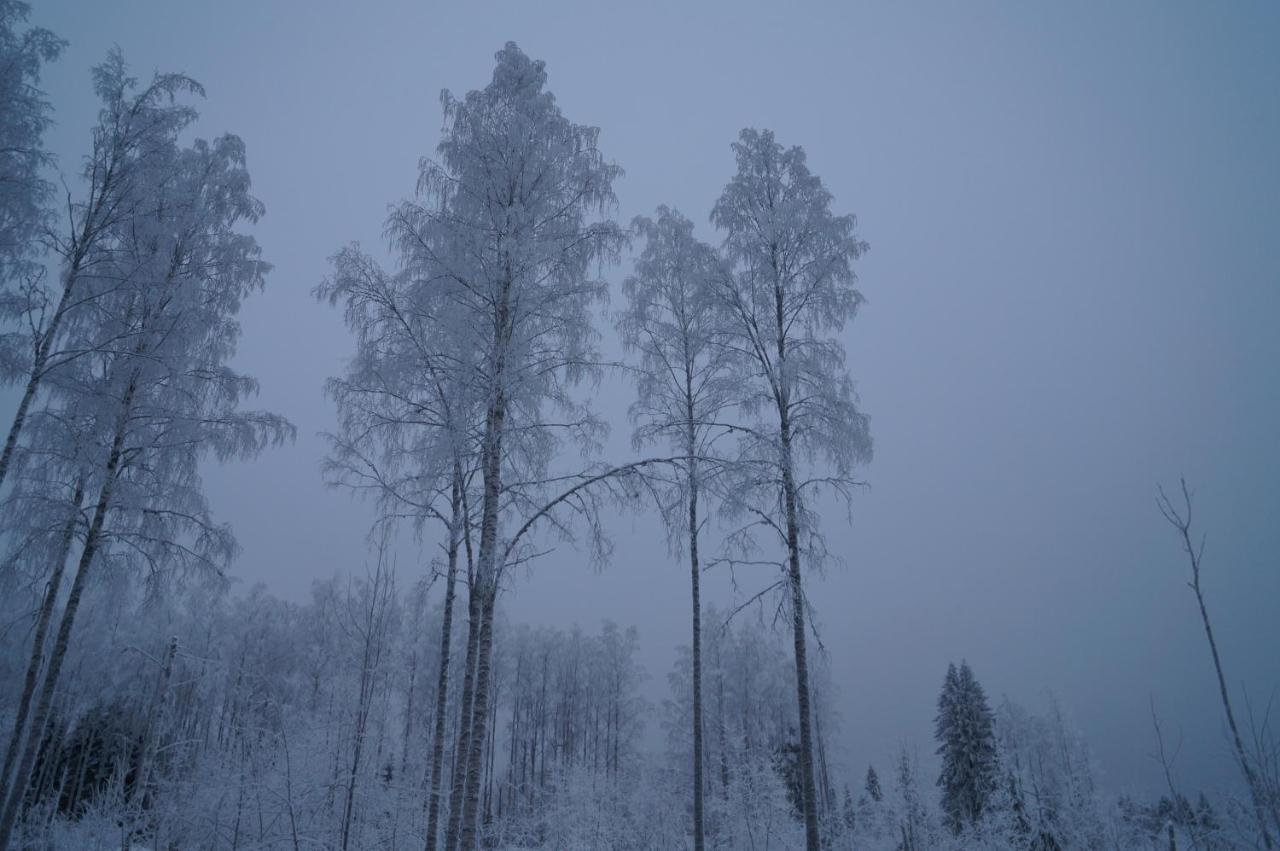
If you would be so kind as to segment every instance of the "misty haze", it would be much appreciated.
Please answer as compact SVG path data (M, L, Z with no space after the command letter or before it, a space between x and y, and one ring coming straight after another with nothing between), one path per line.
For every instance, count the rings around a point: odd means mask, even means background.
M1280 849L1280 68L1280 6L1268 4L509 3L0 0L0 849L270 849L894 851Z

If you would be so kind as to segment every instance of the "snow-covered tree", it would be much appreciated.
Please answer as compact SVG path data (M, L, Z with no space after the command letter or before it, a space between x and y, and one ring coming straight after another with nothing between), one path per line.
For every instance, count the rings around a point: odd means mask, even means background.
M471 380L480 406L477 467L480 475L479 538L473 587L479 621L473 682L463 681L464 701L471 704L464 787L453 799L463 804L461 813L451 812L445 847L459 841L467 850L475 845L481 773L487 733L494 602L515 536L503 540L503 514L538 514L540 502L508 484L540 481L564 431L589 445L599 437L603 425L570 395L572 384L594 373L596 358L591 308L605 296L606 285L591 273L600 262L615 257L624 239L620 228L605 216L614 203L612 183L621 170L605 161L597 146L598 129L569 122L547 90L545 68L510 43L499 52L491 84L460 99L443 93L445 125L436 160L423 160L418 199L399 208L388 228L417 276L440 306L437 315L471 335L465 348L476 360ZM554 408L560 411L557 428L548 417Z
M0 318L16 317L33 287L38 287L41 269L37 244L43 227L47 224L47 206L53 188L44 173L52 159L43 146L43 134L51 121L52 109L40 87L41 66L56 59L66 44L47 29L36 27L21 29L31 13L29 4L20 0L0 0ZM21 370L22 353L0 350L0 378L10 379Z
M419 533L429 518L441 522L446 530L445 604L441 623L428 811L428 851L436 847L440 814L444 745L444 708L448 700L454 605L461 550L470 550L467 492L474 474L476 417L474 363L467 358L470 345L433 291L433 281L421 277L409 258L399 274L388 274L356 246L346 247L332 258L333 274L315 290L318 297L343 304L346 322L356 337L357 349L344 376L328 381L328 392L338 406L339 431L330 437L332 452L325 466L329 481L375 497L381 526L399 518L409 519Z
M623 287L629 303L617 322L625 345L638 354L636 399L629 411L636 428L632 442L639 448L661 441L683 458L668 477L654 477L654 492L675 553L687 552L690 568L692 612L692 682L693 834L695 851L704 849L703 795L705 786L703 760L702 647L699 538L706 514L699 513L710 475L714 475L715 440L726 433L717 423L734 398L730 381L731 352L724 344L721 312L714 293L718 262L714 249L695 238L692 223L675 210L660 206L655 219L637 217L632 230L644 239L644 247Z
M995 728L1000 759L996 792L1002 799L991 803L987 810L1003 807L1012 811L1015 829L1037 848L1059 848L1096 847L1104 841L1104 819L1094 777L1092 758L1082 737L1069 726L1056 699L1052 700L1047 716L1035 715L1005 698L995 711Z
M989 707L983 690L965 661L958 669L950 663L938 701L938 711L935 720L935 737L939 744L937 752L942 757L942 765L937 784L941 789L941 803L947 826L957 835L966 827L976 825L981 819L989 800L997 788L999 772L993 715Z
M804 847L802 800L798 770L798 745L793 666L789 651L789 632L781 636L755 618L740 617L726 623L725 613L709 605L704 613L708 696L705 707L704 764L711 767L705 804L707 847L723 848L763 846L766 835L788 847ZM687 770L692 750L691 648L681 646L676 665L669 675L670 697L664 704L663 720L668 750L668 764L677 775L686 813L693 794ZM815 733L831 734L835 728L834 719L819 705ZM834 836L840 813L836 806L828 814Z
M883 800L883 794L878 776L873 766L868 766L864 786L865 791L870 800L877 803Z
M741 424L740 474L727 492L735 496L729 506L751 518L751 524L774 534L786 554L781 584L789 596L795 660L806 840L809 851L820 848L806 635L802 561L816 566L825 554L813 502L824 488L848 498L854 466L871 458L868 418L860 411L846 367L843 345L835 335L852 318L863 298L854 287L853 261L868 247L854 235L855 217L831 212L832 195L809 169L803 149L779 145L771 132L747 129L733 146L738 169L713 208L712 221L724 234L724 250L732 271L721 279L718 292L730 334L728 343L740 358Z
M257 220L263 209L250 194L242 142L232 135L211 142L197 141L190 148L162 147L146 151L146 166L129 188L146 214L115 221L106 238L110 251L94 259L93 274L83 285L93 293L93 318L78 317L66 327L67 349L95 353L73 361L59 378L55 397L33 422L30 452L35 460L8 500L9 511L23 512L28 502L43 504L49 491L75 483L76 492L90 495L78 562L37 696L32 694L30 725L0 822L0 849L7 846L22 804L82 598L93 569L103 562L116 568L136 565L156 588L170 575L194 571L222 572L236 548L230 531L213 520L202 491L199 467L203 458L248 458L292 435L292 426L274 414L240 411L241 402L256 392L257 382L228 368L240 329L235 317L244 298L262 286L266 269L255 240L237 227ZM44 648L33 647L31 664L37 667Z
M157 74L144 89L131 74L118 49L93 70L94 88L102 104L82 171L86 194L79 200L69 200L65 214L67 231L49 233L49 242L60 265L57 285L48 286L40 277L0 301L0 322L17 325L0 339L0 358L4 378L24 378L25 385L0 455L0 485L6 481L28 415L43 383L61 370L83 368L80 362L95 355L111 356L113 337L77 334L72 343L66 327L79 316L92 327L98 320L97 300L116 283L126 282L111 265L115 255L110 243L136 220L145 228L144 218L167 215L155 207L159 199L152 190L166 181L175 162L171 154L180 133L198 117L194 109L175 100L182 94L204 94L198 83L180 74ZM86 292L89 280L94 281L94 292Z
M935 846L935 838L932 823L919 787L919 771L915 754L908 751L905 745L900 748L895 780L897 815L898 851L923 851Z

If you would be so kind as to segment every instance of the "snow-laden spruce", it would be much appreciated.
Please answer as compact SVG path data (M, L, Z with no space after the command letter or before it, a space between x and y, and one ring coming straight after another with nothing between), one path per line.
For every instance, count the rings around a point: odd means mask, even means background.
M935 735L942 764L937 784L941 788L943 809L947 826L956 835L980 822L998 786L999 768L993 717L984 692L967 663L963 661L960 667L949 664L940 695L935 723Z

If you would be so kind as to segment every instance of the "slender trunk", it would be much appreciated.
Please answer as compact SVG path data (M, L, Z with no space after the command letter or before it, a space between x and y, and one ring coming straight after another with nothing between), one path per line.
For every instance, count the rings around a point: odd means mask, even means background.
M378 568L369 591L369 606L366 613L363 632L364 638L357 710L355 720L353 753L346 791L340 842L340 848L344 851L349 847L354 814L354 799L374 696L378 668L382 654L387 605L393 590L383 571L383 551L380 546L378 557Z
M800 730L800 766L807 851L820 851L820 836L818 827L808 678L803 589L800 556L797 495L794 477L792 435L790 416L790 390L787 380L785 363L786 353L785 323L782 287L775 288L777 332L778 372L778 404L780 435L782 492L788 560L788 580L790 588L799 726Z
M351 767L346 788L343 817L341 829L340 848L344 851L348 849L350 838L350 830L353 816L355 787L357 782L365 735L365 725L363 709L360 709L356 720L355 739Z
M414 722L418 708L416 704L418 688L418 653L415 646L410 652L407 691L404 713L404 722L401 755L400 773L402 776L408 773L411 744L414 734Z
M0 808L7 799L9 788L9 780L20 748L21 740L36 688L40 669L42 665L48 629L56 605L66 561L74 541L74 534L83 497L83 480L78 478L72 502L73 508L63 530L57 555L38 617L28 668L25 675L23 690L0 774Z
M1240 735L1232 707L1220 657L1206 607L1200 581L1201 553L1204 547L1197 548L1191 540L1191 519L1192 499L1184 478L1180 484L1186 506L1185 517L1175 510L1161 489L1159 505L1167 520L1177 529L1190 562L1192 579L1189 584L1195 595L1215 669L1220 695L1237 759L1248 786L1259 830L1265 848L1271 849L1275 847L1267 826L1267 810L1280 828L1280 811L1273 802L1268 809L1268 797L1252 765Z
M174 635L169 642L162 668L158 690L147 726L139 764L132 790L131 797L138 802L140 807L146 807L148 803L146 798L151 772L155 757L159 735L166 718L169 693L169 686L179 641Z
M820 836L818 827L809 693L803 592L799 540L798 499L794 475L790 397L791 390L786 362L788 356L784 291L776 245L770 245L771 263L774 279L774 302L777 363L774 392L779 416L781 494L785 516L785 531L788 556L787 577L791 599L800 744L800 772L807 851L820 851Z
M462 479L460 465L455 463L451 502L451 523L445 596L440 646L440 654L432 751L431 772L429 794L426 851L436 851L439 831L440 791L445 733L445 718L447 707L448 677L453 611L460 539L460 524L462 517L461 495Z
M111 504L112 494L122 454L128 415L137 385L131 382L124 396L121 416L118 422L105 469L104 479L67 602L61 618L53 650L41 689L40 699L27 738L27 743L0 819L0 851L7 850L51 710L54 692L67 650L74 621L101 538L102 527Z
M816 740L817 756L815 771L820 787L820 798L824 814L828 814L833 810L834 806L823 733L821 725L821 714L815 700L814 713L815 735Z
M724 699L723 671L719 663L719 654L717 650L717 664L716 669L718 730L719 750L719 762L722 796L727 800L728 796L729 778L727 738L725 718Z
M698 473L694 456L696 449L696 430L690 364L685 365L686 444L689 494L688 510L692 616L693 783L694 850L701 851L705 848L704 827L704 758L703 735L701 612L700 603L700 571L698 545L698 504L699 488Z
M1220 693L1237 757L1249 788L1264 845L1268 849L1275 848L1267 825L1264 809L1266 797L1243 744L1235 719L1218 650L1199 583L1198 563L1192 587L1195 593L1216 672ZM1271 815L1280 826L1280 817L1273 808Z
M300 851L300 844L297 820L292 793L292 775L290 751L286 723L280 723L281 739L285 769L285 787L291 838L294 851Z
M496 709L490 716L490 730L488 736L488 753L485 772L484 815L483 823L488 827L492 822L492 809L493 781L497 732L497 713ZM500 684L497 677L496 667L493 674L494 678L491 702L496 707L500 705Z
M84 746L81 750L71 797L69 799L69 812L74 813L78 812L81 795L87 777L89 748Z
M800 764L807 851L820 851L815 787L812 756L813 752L804 617L804 604L799 561L798 538L794 516L794 491L788 486L788 512L789 579L791 588L794 651L797 676L797 702L800 731ZM790 476L785 475L789 485Z

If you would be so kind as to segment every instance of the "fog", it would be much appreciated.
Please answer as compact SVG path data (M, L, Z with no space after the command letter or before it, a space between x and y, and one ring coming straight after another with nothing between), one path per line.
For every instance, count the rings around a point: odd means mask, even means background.
M888 767L902 742L920 749L930 785L937 695L949 662L966 659L990 695L1042 709L1053 693L1090 743L1105 789L1159 795L1165 788L1150 719L1153 701L1168 735L1182 743L1175 769L1188 790L1221 790L1239 783L1184 553L1156 507L1156 487L1185 477L1196 493L1196 526L1207 535L1203 580L1229 682L1263 706L1280 683L1280 485L1280 239L1280 8L1266 4L690 4L183 3L45 1L31 17L71 42L42 78L57 120L46 139L67 174L80 162L96 112L88 71L115 44L142 78L155 69L185 71L208 89L195 135L235 132L245 140L254 192L268 211L254 231L272 268L265 292L246 301L236 364L262 381L257 406L284 413L300 430L295 444L207 471L209 501L244 547L232 570L236 582L302 602L316 579L364 569L372 507L323 484L319 468L336 415L322 388L354 351L340 312L312 297L333 253L352 239L390 263L381 232L388 205L413 194L419 158L433 153L441 127L440 89L463 93L489 81L495 52L509 39L547 66L549 88L571 120L601 127L600 149L626 171L616 185L620 223L668 203L694 220L702 239L719 242L707 215L735 167L730 145L742 127L771 128L784 145L802 145L841 213L854 212L870 250L854 267L867 302L841 336L875 445L847 520L841 504L823 505L823 530L836 561L806 580L836 689L838 764L855 780L869 763ZM677 646L688 643L688 568L668 551L656 516L624 512L609 520L615 555L600 572L567 545L524 569L504 599L503 622L597 627L604 618L639 628L647 694L660 703ZM613 373L589 392L612 428L605 459L629 460L631 382ZM708 572L706 602L731 608L765 582L757 575ZM410 580L437 551L432 535L419 547L406 535L395 559ZM608 272L616 310L632 254ZM606 350L620 351L606 324Z

